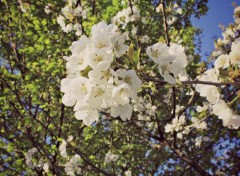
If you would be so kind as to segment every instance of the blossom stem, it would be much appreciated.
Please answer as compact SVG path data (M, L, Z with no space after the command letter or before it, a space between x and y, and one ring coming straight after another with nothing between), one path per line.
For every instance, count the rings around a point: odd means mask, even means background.
M240 95L238 95L238 96L234 98L231 102L228 103L228 106L230 106L234 104L240 97Z

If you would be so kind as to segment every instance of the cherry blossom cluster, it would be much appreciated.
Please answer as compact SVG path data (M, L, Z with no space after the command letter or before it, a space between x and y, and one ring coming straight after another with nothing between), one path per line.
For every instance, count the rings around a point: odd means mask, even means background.
M165 81L171 84L176 84L176 78L182 74L184 72L188 62L187 63L187 58L185 53L184 52L184 48L180 45L173 43L170 47L168 46L164 43L157 43L147 48L146 52L149 57L158 65L159 71L164 80Z
M81 164L80 159L81 159L79 155L77 154L75 154L65 165L65 171L67 175L71 176L75 176L75 173L80 174L81 174L81 167L80 169Z
M72 135L68 136L68 137L67 141L63 139L61 145L59 147L60 155L64 158L66 158L68 156L67 153L66 149L67 143L72 141L73 140L73 136Z
M137 126L142 127L147 126L149 130L150 129L154 129L156 124L151 120L155 118L157 110L157 106L153 105L151 101L147 99L142 97L138 97L137 99L133 101L133 111L136 112L136 116L137 118L136 125L139 125Z
M213 104L220 98L220 94L217 87L213 85L207 85L197 84L196 89L196 91L200 93L200 96L205 97L208 101L209 102ZM217 75L215 71L215 69L210 69L206 71L205 71L203 75L200 75L196 78L199 80L203 81L216 82L216 83L220 82Z
M231 46L231 50L229 54L223 54L221 55L215 60L214 67L216 71L217 75L219 75L219 69L226 69L231 66L235 67L233 66L238 65L236 66L240 67L240 38L237 38L232 44Z
M105 155L105 162L108 163L115 161L118 161L116 160L120 157L118 155L114 154L110 151Z
M35 166L35 164L33 164L32 159L33 154L38 152L37 148L31 148L33 149L29 149L26 154L25 156L26 162L26 163L29 167L34 168Z
M63 14L61 14L57 17L57 21L60 26L61 26L62 30L66 33L73 31L76 31L75 35L80 36L82 33L82 27L80 23L79 22L78 18L81 17L85 18L86 16L86 11L78 4L76 8L76 2L74 1L69 1L67 5L63 8L62 7L61 13Z
M141 22L142 24L146 24L146 19L145 17L141 17L139 8L134 4L130 5L129 3L129 7L118 12L112 19L112 23L120 27L122 28L120 29L126 29L126 28L130 23L131 25L131 29L130 33L134 36L136 35L138 30L137 23L137 22ZM150 39L148 35L143 35L145 36L141 36L140 39L141 43L148 43L148 42ZM126 33L128 33L127 31Z
M205 97L212 106L213 113L218 116L218 118L223 120L223 125L229 128L232 128L237 129L240 125L240 116L235 114L234 113L228 106L226 102L223 100L221 98L220 92L219 92L217 87L213 85L204 85L198 84L196 87L196 91L200 93L200 96ZM205 81L219 82L218 76L215 70L216 69L209 69L202 75L198 77L198 80Z
M80 174L81 172L81 167L80 169L81 163L80 161L81 157L77 154L73 155L75 156L69 157L68 158L67 149L67 145L69 141L70 143L73 139L73 136L72 135L68 136L68 137L67 141L63 139L61 145L59 147L60 154L62 157L67 159L68 161L65 165L64 163L65 168L65 172L66 174L71 176L75 176L75 173Z
M39 158L41 159L37 162L33 162L32 159L33 161L33 155L38 153L37 147L36 149L35 147L33 148L28 150L25 156L26 164L28 166L31 168L41 168L47 173L49 170L49 163L47 162L44 163L42 158Z
M173 25L177 20L178 19L178 15L181 15L182 14L182 10L181 6L180 8L178 4L174 3L173 5L169 7L170 10L168 11L172 12L170 16L169 14L167 17L167 22L169 25Z
M200 113L209 109L209 103L207 102L203 102L203 106L197 106L196 109L197 112Z
M218 116L218 118L223 120L223 125L229 127L229 128L238 129L240 126L240 116L234 113L232 109L229 108L226 102L220 99L212 106L213 112L214 114Z
M205 118L201 119L201 120L195 117L191 117L191 121L187 122L186 117L185 115L181 115L179 118L179 112L185 107L177 105L175 110L176 116L172 121L171 123L166 124L165 129L165 131L166 133L175 132L173 131L177 132L177 138L182 139L183 137L183 135L189 134L190 130L193 129L198 129L200 130L207 129L207 123L203 120L205 120ZM198 106L198 110L202 111L206 107L202 107ZM188 125L186 124L190 122L190 125Z
M132 107L134 107L134 111L139 113L138 114L138 116L137 114L139 120L150 120L150 116L154 116L156 111L157 107L151 103L141 97L137 98L137 99L133 101L134 106Z
M203 142L207 142L211 140L207 137L200 136L196 138L195 141L195 146L200 147L202 143Z
M198 77L199 80L206 81L215 82L219 82L223 81L221 73L221 70L228 70L230 67L235 69L240 67L240 39L239 37L240 23L239 19L240 15L240 7L236 7L234 11L235 24L232 25L225 29L223 33L223 39L218 39L215 45L215 50L212 55L216 57L214 64L214 68L208 70L202 75ZM234 111L230 109L227 103L223 99L219 92L218 87L211 85L196 85L196 89L202 97L205 97L212 106L212 110L214 114L218 116L218 118L223 120L223 125L227 127L237 129L240 125L240 116L234 113Z
M172 121L171 123L166 124L165 128L165 132L168 133L175 132L173 131L177 132L177 136L176 137L180 139L183 139L183 136L189 134L191 129L197 129L202 130L207 129L207 123L203 120L205 120L205 118L201 120L198 119L194 117L191 117L191 124L189 125L187 125L186 117L183 115L179 116L181 117L176 116ZM208 142L210 139L207 137L199 136L194 140L195 142L196 147L197 147L201 146L202 142ZM177 107L176 109L177 111L181 110L178 108L183 108L181 107ZM190 142L188 140L184 142L186 143Z
M132 176L131 170L130 172L129 170L124 172L125 176Z
M134 6L126 8L127 9L123 9L123 10L118 12L112 19L112 23L116 24L117 25L122 27L122 29L125 29L127 25L129 22L133 22L139 20L140 18L140 11L134 4Z
M240 6L239 6L235 8L234 11L234 16L235 22L236 24L240 24Z
M215 51L211 54L215 57L217 57L221 55L226 54L226 55L229 53L228 48L233 48L231 49L236 51L235 52L237 51L236 47L237 47L236 43L239 43L240 25L240 6L239 6L234 9L234 15L235 23L230 25L229 26L225 28L224 26L220 26L223 30L222 36L223 36L222 40L220 37L215 43ZM231 46L233 45L233 41L235 41L235 46ZM225 67L227 67L226 65ZM234 64L234 61L233 62Z
M23 0L18 0L19 5L20 9L23 13L26 13L29 9L30 8L30 4L27 2L21 1ZM3 2L3 1L2 0L2 2Z
M170 12L172 12L168 14L167 17L167 21L168 25L172 25L173 24L177 21L178 17L177 16L182 14L182 9L177 3L173 3L172 5L171 1L169 5L166 10L166 11ZM156 6L156 12L161 12L163 8L161 2L157 8Z
M68 76L61 81L61 91L65 93L61 101L67 106L74 106L75 115L78 120L82 120L85 125L91 125L94 121L98 121L99 117L99 111L103 110L110 109L112 117L120 116L122 120L130 119L132 112L131 100L137 98L137 92L141 85L141 81L134 70L118 69L112 69L111 66L112 62L116 62L115 58L118 58L126 53L128 46L124 44L126 39L126 36L120 33L116 25L112 24L108 25L104 22L100 22L92 27L91 34L89 38L84 35L77 41L73 42L70 48L72 55L64 58L68 61L66 65Z
M167 133L175 131L177 132L183 129L183 126L186 122L185 116L181 116L179 117L180 118L176 117L173 119L171 124L166 124L165 128L165 132Z

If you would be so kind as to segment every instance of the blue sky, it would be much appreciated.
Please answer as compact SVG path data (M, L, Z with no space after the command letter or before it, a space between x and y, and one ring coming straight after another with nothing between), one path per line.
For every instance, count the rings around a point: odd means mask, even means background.
M207 14L208 15L203 16L199 19L192 19L193 25L203 29L202 46L202 50L201 55L203 56L202 59L206 59L205 53L208 53L214 50L214 38L212 37L216 36L222 38L221 32L222 33L221 29L219 28L219 24L226 26L231 23L233 23L233 12L234 8L232 5L233 0L209 0L208 4L209 10ZM240 6L240 0L235 0L238 6L239 4Z

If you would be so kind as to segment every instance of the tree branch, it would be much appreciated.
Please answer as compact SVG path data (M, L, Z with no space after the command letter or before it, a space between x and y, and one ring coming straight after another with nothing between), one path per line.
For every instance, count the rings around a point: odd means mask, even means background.
M220 82L215 82L205 81L197 80L194 80L190 81L182 81L181 83L184 85L189 85L200 84L209 85L213 85L217 87L223 86L227 86L240 87L240 84L233 82L226 82L228 83ZM170 83L167 82L162 80L156 79L152 77L144 77L143 80L148 81L152 81L159 84L160 85L165 85Z
M167 18L166 14L166 10L165 1L163 0L161 0L161 2L163 10L163 16L164 28L166 36L166 41L168 46L170 46L170 39L168 29Z
M185 155L185 154L178 149L173 147L165 140L164 142L178 157L183 160L187 163L192 167L199 173L203 176L211 176L208 172L203 169L197 162L192 160L186 156Z

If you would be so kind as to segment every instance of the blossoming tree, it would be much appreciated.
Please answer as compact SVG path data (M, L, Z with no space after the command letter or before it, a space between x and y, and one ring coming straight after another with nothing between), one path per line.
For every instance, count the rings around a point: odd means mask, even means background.
M202 60L197 52L201 44L195 40L202 31L191 25L191 16L198 18L207 12L207 0L176 0L172 1L118 0L70 0L66 1L2 0L0 4L1 21L0 26L1 45L0 52L1 61L0 80L0 116L0 172L4 175L105 175L109 176L162 175L240 175L240 145L239 136L240 116L239 112L240 84L240 8L235 4L234 23L223 29L223 38L217 39L209 62Z

